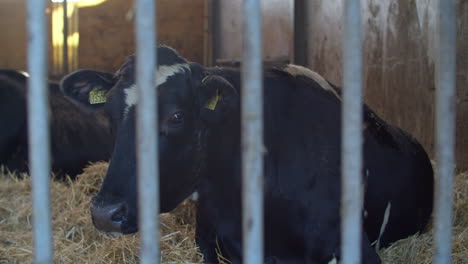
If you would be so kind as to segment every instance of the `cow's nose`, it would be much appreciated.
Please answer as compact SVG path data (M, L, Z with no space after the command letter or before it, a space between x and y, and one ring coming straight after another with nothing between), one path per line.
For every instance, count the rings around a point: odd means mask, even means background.
M122 223L126 221L127 215L127 206L123 203L119 203L117 204L100 206L92 204L91 209L92 219L94 224L97 229L106 232L117 232L122 233L121 227Z

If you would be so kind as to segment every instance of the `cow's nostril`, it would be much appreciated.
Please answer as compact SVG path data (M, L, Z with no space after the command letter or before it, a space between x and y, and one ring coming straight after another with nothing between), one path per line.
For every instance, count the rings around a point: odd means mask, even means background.
M93 222L96 228L102 231L109 232L121 232L121 224L127 220L127 206L123 203L118 204L114 204L101 206L97 206L94 204L91 205L91 211Z
M115 222L119 222L120 223L127 220L127 211L125 206L123 204L119 209L115 211L111 218L111 221Z

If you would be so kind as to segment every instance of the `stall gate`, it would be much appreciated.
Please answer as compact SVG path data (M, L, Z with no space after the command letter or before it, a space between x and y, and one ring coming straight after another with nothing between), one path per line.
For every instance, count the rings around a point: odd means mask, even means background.
M244 42L242 72L242 111L243 211L244 264L263 264L263 199L262 181L263 169L262 81L261 16L259 0L243 0L243 36ZM157 105L154 73L157 62L155 46L157 37L155 27L155 0L136 0L136 6L137 72L137 82L140 96L137 111L137 140L139 201L146 201L139 205L139 221L141 241L141 263L159 263L159 238L159 196L157 192L159 183L158 164L153 161L158 160L157 121ZM344 75L343 100L342 161L342 242L341 263L360 264L360 249L362 189L360 176L362 165L361 107L362 103L362 62L360 0L346 0L344 16L345 42L343 42L344 62L343 67ZM49 139L47 104L47 57L45 12L46 0L28 0L27 6L29 43L28 48L28 70L30 74L28 101L30 156L30 172L32 179L34 254L34 263L53 263L49 183L50 174ZM437 178L435 194L435 251L434 264L450 263L454 162L455 111L456 29L455 0L439 0L439 15L437 76L436 80L436 136Z

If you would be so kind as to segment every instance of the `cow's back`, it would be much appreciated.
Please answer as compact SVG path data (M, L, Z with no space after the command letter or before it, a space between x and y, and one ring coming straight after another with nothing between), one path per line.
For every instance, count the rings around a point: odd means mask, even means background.
M369 240L378 242L381 247L397 240L423 230L427 224L432 212L433 190L433 170L429 159L424 149L412 136L398 128L388 124L381 119L373 112L365 107L365 129L364 136L366 140L364 143L365 155L364 173L367 179L365 202L368 216L373 214L374 218L367 218L365 222L366 229L369 230Z
M58 84L50 82L48 87L49 97L49 114L51 153L51 170L57 175L61 177L66 174L74 178L90 162L103 160L107 161L110 157L113 147L113 137L110 132L108 120L101 115L94 112L88 112L66 99L60 90ZM0 115L1 124L8 124L0 131L0 164L4 164L9 171L28 172L28 147L26 115L26 79L22 80L12 79L12 76L4 77L0 76L0 101L1 110Z
M341 182L341 104L340 91L336 90L319 76L287 72L282 66L265 72L264 85L264 139L265 241L266 254L287 258L307 252L312 260L339 254ZM403 238L422 229L430 215L432 184L432 170L426 154L417 142L401 130L388 125L365 107L364 116L364 160L363 180L368 182L365 197L365 231L372 242L379 237L388 204L392 200L392 207L380 240L381 245ZM240 163L240 118L236 116L236 124L214 129L208 145L213 147L207 153L218 151L208 163L210 170L215 171L210 179L211 190L200 196L201 216L208 223L219 223L216 231L220 238L233 236L241 231L235 229L235 223L240 224L241 214L240 207L240 169L232 166ZM219 71L241 94L239 73ZM366 251L368 259L376 258L371 251ZM282 242L288 236L289 248ZM223 208L226 204L230 205L228 211ZM404 228L399 221L406 221Z
M25 126L26 118L26 111L25 107L26 99L24 93L24 87L23 89L24 82L18 79L11 78L11 76L4 75L0 73L0 127L1 125L0 134L0 164L5 165L13 153L17 152L17 147Z
M51 139L52 166L53 171L66 174L73 176L80 173L89 162L102 160L107 161L110 157L113 147L113 138L110 132L108 120L93 112L88 112L66 99L60 91L53 86L50 88L50 102L51 118L50 122L51 126Z
M266 170L266 184L270 184L271 195L278 195L313 205L315 210L319 210L318 215L328 214L332 210L338 211L341 192L341 91L327 85L320 76L292 75L287 72L277 70L266 74L265 87L265 142L267 154L265 158ZM364 210L364 219L365 229L370 241L376 243L378 247L384 247L393 242L423 230L427 224L432 212L433 190L433 170L427 154L421 145L412 136L400 129L385 122L372 111L368 106L364 104L363 113L363 127L364 151L363 179L366 184Z

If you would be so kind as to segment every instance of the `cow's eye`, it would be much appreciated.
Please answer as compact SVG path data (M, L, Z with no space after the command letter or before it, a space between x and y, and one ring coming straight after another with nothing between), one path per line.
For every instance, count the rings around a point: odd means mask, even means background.
M169 121L174 124L179 124L183 122L184 118L184 116L182 112L177 112L173 114L172 115Z

